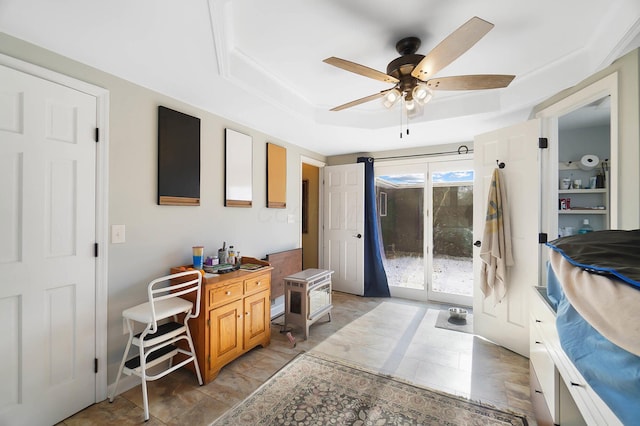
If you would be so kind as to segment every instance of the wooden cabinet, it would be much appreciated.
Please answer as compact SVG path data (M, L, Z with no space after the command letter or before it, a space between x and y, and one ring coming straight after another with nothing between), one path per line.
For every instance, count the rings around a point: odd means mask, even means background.
M264 347L270 344L270 298L271 266L267 266L255 271L240 270L220 275L208 274L204 277L201 298L200 315L189 323L203 380L206 384L216 378L222 367L253 348L260 345ZM173 268L172 273L178 269Z

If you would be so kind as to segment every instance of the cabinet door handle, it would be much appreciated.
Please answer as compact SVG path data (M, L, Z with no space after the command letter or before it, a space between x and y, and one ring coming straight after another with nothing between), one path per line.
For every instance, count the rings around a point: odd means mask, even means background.
M539 341L535 341L535 344L540 344L543 343Z
M258 286L260 286L262 284L261 281L259 281L255 284Z
M225 295L230 296L231 295L231 291L227 291L226 290Z
M239 313L238 318L242 318L242 315L240 314Z
M571 386L580 387L584 387L584 385L571 381L571 383L570 381Z
M249 312L245 312L245 315L248 316L251 314Z
M543 392L539 390L538 391L536 388L535 393L542 394Z
M540 323L543 321L536 319L535 321L536 323Z

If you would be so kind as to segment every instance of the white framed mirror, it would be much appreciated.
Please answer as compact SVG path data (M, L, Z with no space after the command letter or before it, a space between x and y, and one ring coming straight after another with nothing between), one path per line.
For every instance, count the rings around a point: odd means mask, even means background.
M251 136L240 133L231 129L225 129L225 206L230 207L252 207L252 140Z

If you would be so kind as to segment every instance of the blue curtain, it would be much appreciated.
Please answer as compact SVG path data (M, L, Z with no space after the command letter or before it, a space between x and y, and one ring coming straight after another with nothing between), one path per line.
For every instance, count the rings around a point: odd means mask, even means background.
M364 251L364 296L371 297L390 297L389 288L387 278L382 261L381 242L377 215L375 185L374 168L374 159L369 157L359 157L357 161L364 164L364 196L365 202Z

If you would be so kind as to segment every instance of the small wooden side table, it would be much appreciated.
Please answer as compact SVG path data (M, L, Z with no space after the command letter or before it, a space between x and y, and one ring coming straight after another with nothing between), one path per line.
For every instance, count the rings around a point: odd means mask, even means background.
M332 303L331 294L332 290L331 281L331 276L334 271L321 269L307 269L284 278L285 288L285 330L288 324L294 324L303 328L305 341L308 337L310 326L326 314L331 322L331 315Z

